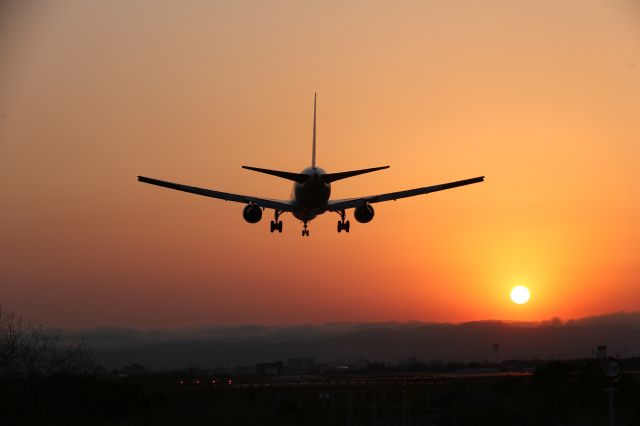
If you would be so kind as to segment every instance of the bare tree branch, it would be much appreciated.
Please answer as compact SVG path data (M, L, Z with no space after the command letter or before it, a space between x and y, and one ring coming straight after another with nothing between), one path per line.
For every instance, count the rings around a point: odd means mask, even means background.
M88 374L94 369L94 357L84 341L65 343L59 333L45 329L43 323L39 321L28 321L13 313L7 312L0 308L0 377L25 377L33 375L42 375L46 376L60 372L81 375Z

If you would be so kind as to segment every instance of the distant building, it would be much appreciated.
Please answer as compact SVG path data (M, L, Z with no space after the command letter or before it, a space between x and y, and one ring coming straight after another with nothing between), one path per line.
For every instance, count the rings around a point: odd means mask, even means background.
M249 366L238 366L233 369L234 374L241 375L252 375L256 374L256 367L255 365L251 365Z
M290 374L302 374L317 373L319 369L315 358L293 358L287 360L284 366L284 371Z
M434 359L436 360L429 360L428 364L430 365L428 366L434 369L442 369L444 366L444 361L439 359Z
M596 358L599 360L606 360L607 358L607 346L605 345L599 345L598 347L597 345Z
M272 362L258 363L256 366L256 373L262 375L278 375L282 374L283 370L283 361L278 361L276 362Z
M145 367L139 364L135 363L130 365L122 367L121 375L125 376L138 375L145 374L147 371Z
M355 370L362 370L367 368L372 363L368 360L363 358L360 358L350 364L350 367Z

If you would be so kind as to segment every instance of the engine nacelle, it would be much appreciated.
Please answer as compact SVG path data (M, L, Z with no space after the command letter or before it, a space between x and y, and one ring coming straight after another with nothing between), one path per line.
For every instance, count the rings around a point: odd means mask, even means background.
M254 204L249 204L244 207L243 214L243 219L249 223L256 223L260 221L262 217L262 209L258 206Z
M373 219L374 215L374 210L372 206L368 204L355 208L354 215L356 220L361 223L368 223Z

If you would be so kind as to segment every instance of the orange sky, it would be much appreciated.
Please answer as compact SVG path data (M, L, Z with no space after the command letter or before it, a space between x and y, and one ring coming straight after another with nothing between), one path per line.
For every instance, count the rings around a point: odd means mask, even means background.
M177 327L207 324L409 320L456 321L483 319L537 320L555 316L569 318L621 310L640 310L640 188L640 9L631 1L561 1L343 2L91 2L73 0L62 2L18 2L0 12L0 303L1 307L58 326L82 328L103 324L143 327ZM309 166L313 92L318 91L318 163L329 172L391 164L391 169L333 184L333 196L337 198L391 191L484 175L482 184L376 206L376 218L368 225L353 223L350 235L335 233L336 215L326 214L311 223L311 238L300 238L300 222L285 215L283 235L269 234L270 214L255 226L242 221L242 206L136 183L139 174L227 191L287 199L291 183L240 169L241 164L295 171ZM531 288L532 300L519 307L508 301L509 289L520 282Z

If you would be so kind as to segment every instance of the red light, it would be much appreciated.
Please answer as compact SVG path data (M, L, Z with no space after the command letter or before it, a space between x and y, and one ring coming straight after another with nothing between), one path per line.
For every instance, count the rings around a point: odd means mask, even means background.
M230 385L233 383L232 379L230 379L226 382Z

